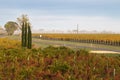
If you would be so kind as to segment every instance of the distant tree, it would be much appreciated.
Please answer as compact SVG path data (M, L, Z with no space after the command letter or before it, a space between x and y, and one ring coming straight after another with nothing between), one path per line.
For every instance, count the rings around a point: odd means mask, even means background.
M8 35L13 35L16 30L17 30L19 26L16 22L11 21L7 22L4 26L5 30L7 31Z

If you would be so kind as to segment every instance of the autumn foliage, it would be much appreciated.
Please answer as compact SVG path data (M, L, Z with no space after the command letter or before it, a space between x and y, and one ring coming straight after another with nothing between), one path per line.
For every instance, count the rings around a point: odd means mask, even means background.
M21 46L19 41L14 41L4 38L6 39L0 39L0 80L119 80L120 78L120 57L119 55L115 56L110 56L94 54L90 54L89 51L83 50L79 50L75 51L71 49L64 47L54 47L50 46L45 48L37 48L31 49L23 48L19 47Z

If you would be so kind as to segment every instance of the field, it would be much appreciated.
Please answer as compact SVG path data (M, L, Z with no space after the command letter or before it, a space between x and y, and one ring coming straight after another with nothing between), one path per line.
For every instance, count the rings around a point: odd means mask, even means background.
M33 34L33 36L37 36L42 35L42 37L55 38L69 39L74 39L72 38L77 39L88 39L101 40L107 40L116 41L120 41L120 34L51 34L53 33L49 34L46 33L42 34Z
M90 55L89 50L77 49L78 50L71 49L67 47L61 46L55 47L51 46L45 47L39 47L35 48L36 44L33 45L33 49L31 49L21 48L21 44L17 37L9 37L7 38L1 38L0 41L0 64L1 62L0 69L0 80L119 80L120 78L120 55L118 54L91 54Z
M0 0L0 80L120 80L120 9L120 0Z
M95 50L105 50L109 51L120 52L120 47L118 46L107 45L101 44L86 43L82 42L72 41L56 40L50 39L40 38L33 36L33 43L34 47L37 47L35 48L39 47L43 48L47 47L51 45L52 46L63 46L71 48L77 50L75 49L80 49ZM7 37L13 40L20 40L20 36L9 36Z
M120 46L120 34L33 34L33 37L37 38L46 39L56 40L69 41L79 42L86 43L100 44L109 45L116 46ZM41 37L39 36L42 35Z

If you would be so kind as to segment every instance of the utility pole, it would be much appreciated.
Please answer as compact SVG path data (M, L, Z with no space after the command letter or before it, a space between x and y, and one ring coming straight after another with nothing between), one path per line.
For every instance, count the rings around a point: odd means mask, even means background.
M79 32L79 25L77 23L77 35Z

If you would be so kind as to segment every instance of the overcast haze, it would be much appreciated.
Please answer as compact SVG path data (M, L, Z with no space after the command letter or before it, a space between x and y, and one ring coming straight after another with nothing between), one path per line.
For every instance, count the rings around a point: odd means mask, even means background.
M103 30L116 32L120 32L120 0L0 0L0 25L3 26L8 21L16 21L16 18L22 15L23 14L27 14L29 17L31 21L34 30L35 29L45 29L50 30L54 29L61 30L71 30L76 29L76 25L79 24L79 29L82 30L86 30L93 31L91 30L103 31Z

